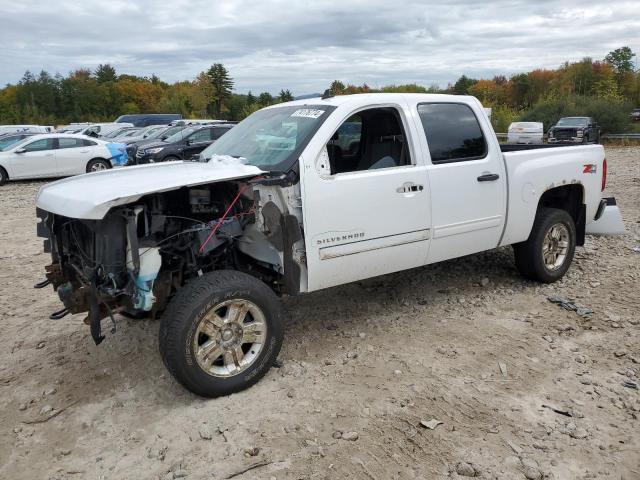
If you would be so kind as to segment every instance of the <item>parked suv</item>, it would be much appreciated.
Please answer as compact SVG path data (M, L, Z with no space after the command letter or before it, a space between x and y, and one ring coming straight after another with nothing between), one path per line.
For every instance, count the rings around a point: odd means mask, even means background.
M595 120L591 117L563 117L555 125L551 127L548 133L548 143L599 143L600 137L600 130Z
M139 147L135 155L135 164L142 164L176 160L186 160L199 153L212 143L223 135L233 127L233 125L225 124L214 124L216 125L197 126L186 128L165 139Z

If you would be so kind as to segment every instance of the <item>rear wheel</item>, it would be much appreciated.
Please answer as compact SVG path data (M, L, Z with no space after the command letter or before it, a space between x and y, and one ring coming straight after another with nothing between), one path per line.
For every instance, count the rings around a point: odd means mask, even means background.
M572 217L564 210L552 208L541 208L538 212L530 235L527 241L514 245L515 263L522 276L545 283L552 283L562 278L570 266L574 255L576 243L576 228Z
M249 275L233 271L216 271L195 279L178 291L163 314L161 321L159 347L165 365L176 380L193 393L206 397L226 395L248 388L265 375L277 358L283 338L280 303L275 294L264 283Z
M108 170L110 167L109 163L106 160L102 159L93 159L88 162L86 169L86 173Z
M1 167L0 168L0 185L3 185L8 179L8 175L6 171Z

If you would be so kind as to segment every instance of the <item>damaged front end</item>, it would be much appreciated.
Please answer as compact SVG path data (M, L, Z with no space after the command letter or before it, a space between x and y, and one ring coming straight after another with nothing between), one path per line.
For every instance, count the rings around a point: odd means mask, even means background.
M263 201L260 197L260 179L239 181L228 181L148 194L131 203L111 208L102 219L81 219L68 217L38 208L38 236L45 238L45 251L52 254L52 263L46 267L46 280L37 284L36 288L52 285L64 305L63 309L50 315L52 319L85 312L96 345L104 339L101 329L102 320L110 317L115 327L114 313L136 316L150 315L156 317L164 310L174 292L188 280L213 270L232 269L250 273L269 284L276 290L296 292L300 289L300 264L294 261L294 245L303 238L296 216L288 214L286 205L281 202Z

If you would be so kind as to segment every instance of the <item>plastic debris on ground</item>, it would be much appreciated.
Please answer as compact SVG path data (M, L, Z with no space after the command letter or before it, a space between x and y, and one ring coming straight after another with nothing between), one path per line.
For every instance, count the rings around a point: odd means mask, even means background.
M595 313L590 308L577 304L574 300L557 296L548 296L547 300L560 306L566 310L574 311L580 316L586 318Z

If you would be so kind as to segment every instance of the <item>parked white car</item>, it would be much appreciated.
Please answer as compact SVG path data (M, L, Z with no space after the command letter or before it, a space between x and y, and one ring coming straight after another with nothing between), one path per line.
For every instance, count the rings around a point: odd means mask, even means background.
M275 363L283 338L283 318L277 295L311 292L401 270L409 269L513 244L516 268L527 278L551 284L564 276L572 262L576 246L585 243L585 232L612 233L613 220L624 228L615 200L602 198L606 180L606 162L602 145L561 147L500 145L480 102L473 97L418 94L365 94L307 99L275 105L254 113L200 153L203 162L154 163L61 180L42 187L37 198L38 231L53 259L39 288L52 284L64 306L50 318L86 312L94 342L102 342L101 321L118 312L161 316L159 341L162 358L172 375L189 390L205 397L234 393L255 383ZM345 124L361 123L360 131L342 128Z
M133 127L133 124L124 122L119 123L109 122L104 123L72 123L59 129L57 133L69 133L85 135L95 137L105 136L114 131L120 129L127 127Z
M509 125L507 142L510 144L542 144L543 140L543 122L514 122Z
M68 176L109 169L113 167L125 165L127 160L126 148L125 144L108 142L80 135L66 134L42 134L29 137L12 145L4 151L0 151L0 185L10 180Z
M55 129L51 126L31 125L0 125L0 134L13 133L50 133Z

